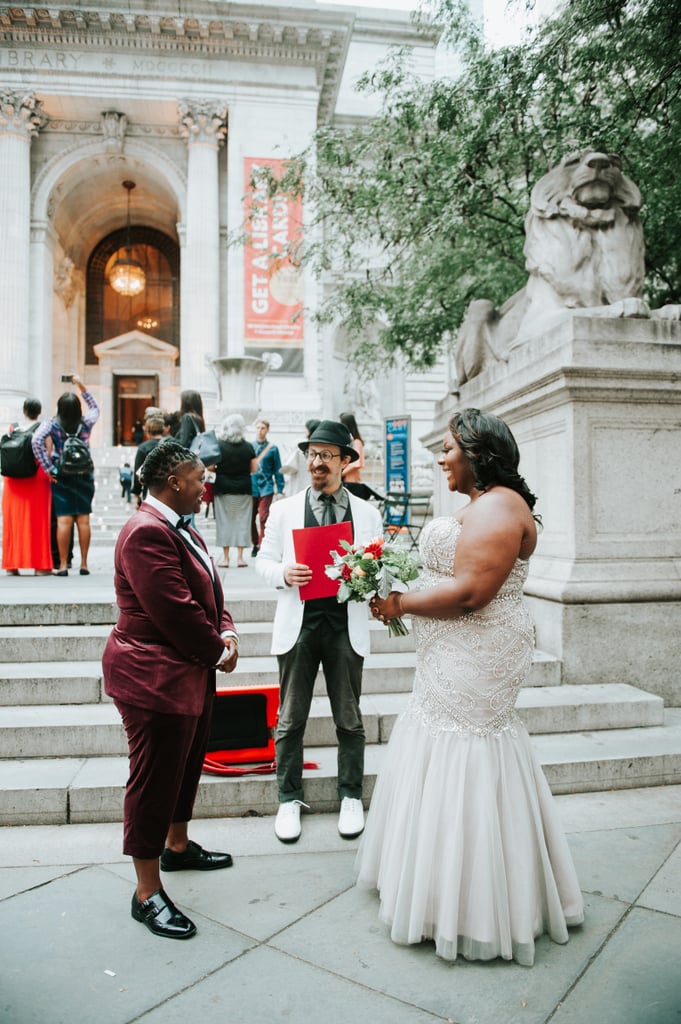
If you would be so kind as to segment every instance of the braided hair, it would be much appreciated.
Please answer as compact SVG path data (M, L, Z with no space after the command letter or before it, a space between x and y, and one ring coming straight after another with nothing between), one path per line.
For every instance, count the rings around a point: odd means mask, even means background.
M518 493L533 511L537 499L518 472L520 455L516 442L507 424L495 415L481 412L474 408L469 408L455 414L449 422L449 429L470 464L477 489L484 491L494 485L504 486ZM541 517L535 516L539 523Z
M161 488L179 465L187 462L201 465L199 457L171 438L161 442L149 452L142 465L139 475L142 485L148 489Z

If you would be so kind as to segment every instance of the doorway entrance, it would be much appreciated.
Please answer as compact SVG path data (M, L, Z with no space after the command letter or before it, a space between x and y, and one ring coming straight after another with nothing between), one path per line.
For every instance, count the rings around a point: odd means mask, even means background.
M136 423L142 424L145 409L149 406L157 406L159 393L158 375L119 376L114 374L114 412L113 445L130 446L139 443L135 438Z

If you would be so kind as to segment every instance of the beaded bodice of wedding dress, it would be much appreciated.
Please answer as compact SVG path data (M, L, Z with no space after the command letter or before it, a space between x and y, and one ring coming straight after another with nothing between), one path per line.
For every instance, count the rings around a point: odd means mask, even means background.
M483 736L514 728L516 720L515 702L531 666L533 653L533 629L521 598L528 571L528 562L518 559L498 594L485 608L454 619L413 618L413 628L417 652L417 672L407 714L416 715L433 735L441 731L468 732ZM423 530L420 547L423 569L415 589L426 589L453 578L456 545L462 525L452 517L433 519Z

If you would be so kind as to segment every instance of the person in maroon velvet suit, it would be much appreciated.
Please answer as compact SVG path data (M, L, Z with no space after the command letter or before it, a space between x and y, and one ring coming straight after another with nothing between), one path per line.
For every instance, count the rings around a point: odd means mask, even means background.
M171 439L151 450L141 469L141 479L149 494L136 514L127 521L117 541L114 559L116 596L120 614L102 655L105 688L120 712L128 738L130 769L124 803L124 853L132 856L138 883L132 899L132 916L160 936L187 939L197 932L194 924L172 903L161 885L160 870L214 870L232 865L231 855L207 851L187 837L205 754L215 690L215 671L232 672L238 659L238 636L230 614L224 609L222 587L202 537L188 526L189 516L200 511L206 469L197 457Z

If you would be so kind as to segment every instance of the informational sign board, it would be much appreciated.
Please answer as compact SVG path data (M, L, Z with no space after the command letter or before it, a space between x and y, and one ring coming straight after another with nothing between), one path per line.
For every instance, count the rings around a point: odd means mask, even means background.
M385 418L385 482L386 492L392 495L400 493L408 494L410 486L410 434L411 422L409 416ZM405 511L404 507L398 505L386 509L385 519L388 524L398 524L402 522Z

